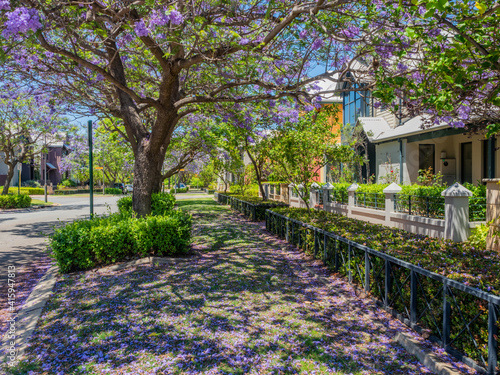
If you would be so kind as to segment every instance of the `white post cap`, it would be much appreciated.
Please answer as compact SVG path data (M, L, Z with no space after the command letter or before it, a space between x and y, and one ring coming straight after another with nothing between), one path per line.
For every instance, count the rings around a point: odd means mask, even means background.
M393 182L394 183L392 183L384 189L383 188L383 193L395 193L393 194L399 193L403 190L402 189L400 186Z
M347 189L348 192L355 192L359 187L360 186L356 183L354 183L350 185Z
M457 182L442 192L441 195L444 197L472 197L473 193L462 185Z

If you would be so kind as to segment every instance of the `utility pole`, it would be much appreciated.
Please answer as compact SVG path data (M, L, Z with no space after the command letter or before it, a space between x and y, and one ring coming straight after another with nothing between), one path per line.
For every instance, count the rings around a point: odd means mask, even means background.
M22 167L22 163L17 164L19 165L18 170L18 195L20 195L21 181L21 175Z
M93 149L92 138L92 122L90 119L88 122L88 134L89 156L89 173L90 201L90 218L93 218L93 164L93 154L92 147Z
M43 152L44 158L44 200L46 204L48 202L47 195L47 150L45 150L44 154ZM47 144L46 135L45 133L45 148L47 148Z

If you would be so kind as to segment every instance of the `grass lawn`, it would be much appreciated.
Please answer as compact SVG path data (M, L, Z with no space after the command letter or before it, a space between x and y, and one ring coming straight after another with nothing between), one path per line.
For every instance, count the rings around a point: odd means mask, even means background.
M177 208L191 212L194 218L193 247L200 255L189 262L171 266L144 266L101 274L92 271L61 276L55 287L53 296L45 307L27 353L27 358L10 372L21 374L277 374L418 374L429 372L391 339L397 331L410 332L407 328L377 308L369 301L356 297L354 290L341 279L334 280L335 291L329 291L301 268L301 258L282 241L268 235L261 224L249 222L209 199L177 201Z
M44 200L36 199L32 198L31 204L35 206L50 206L54 204L53 202L45 202Z

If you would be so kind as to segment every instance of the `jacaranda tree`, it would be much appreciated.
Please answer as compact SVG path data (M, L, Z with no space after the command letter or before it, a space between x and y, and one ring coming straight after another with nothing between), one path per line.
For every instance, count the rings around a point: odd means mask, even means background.
M495 0L476 1L404 0L392 12L392 26L380 35L375 47L377 88L375 94L381 101L393 104L392 108L402 117L411 117L423 114L427 120L427 125L438 123L447 123L455 127L468 127L470 131L489 129L491 134L500 131L500 33L500 4Z
M377 31L369 27L367 20L374 5L371 1L325 0L311 1L216 0L172 1L137 0L68 2L59 0L0 0L2 57L6 66L41 86L54 88L68 100L76 103L76 111L92 111L98 115L114 116L123 120L126 137L134 153L134 182L133 209L141 216L151 211L151 194L159 189L164 158L177 125L186 116L206 109L217 110L218 104L270 100L289 96L303 103L312 100L304 87L316 79L307 77L314 65L310 61L321 61L329 71L339 71L362 51L353 52L344 48L346 42L362 43L365 34Z

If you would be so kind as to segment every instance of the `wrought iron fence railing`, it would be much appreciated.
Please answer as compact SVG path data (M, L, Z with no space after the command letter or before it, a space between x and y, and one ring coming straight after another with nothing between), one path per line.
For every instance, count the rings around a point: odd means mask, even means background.
M444 219L445 215L445 201L444 197L424 196L400 194L396 194L394 198L395 211L412 215L420 216L438 219Z
M448 351L472 366L482 366L491 375L498 373L497 360L498 349L497 335L499 323L500 297L485 292L427 270L334 234L280 214L266 210L266 228L273 233L322 259L325 264L346 276L350 283L357 283L379 300L384 307L397 313L405 323L417 330L423 329L430 330L435 341Z
M327 191L326 195L327 203L337 203L348 204L348 193L344 191L328 190Z
M472 197L470 198L469 199L469 221L486 221L486 197Z
M358 192L354 193L355 202L355 206L361 207L368 208L383 210L385 209L385 193L376 193Z

